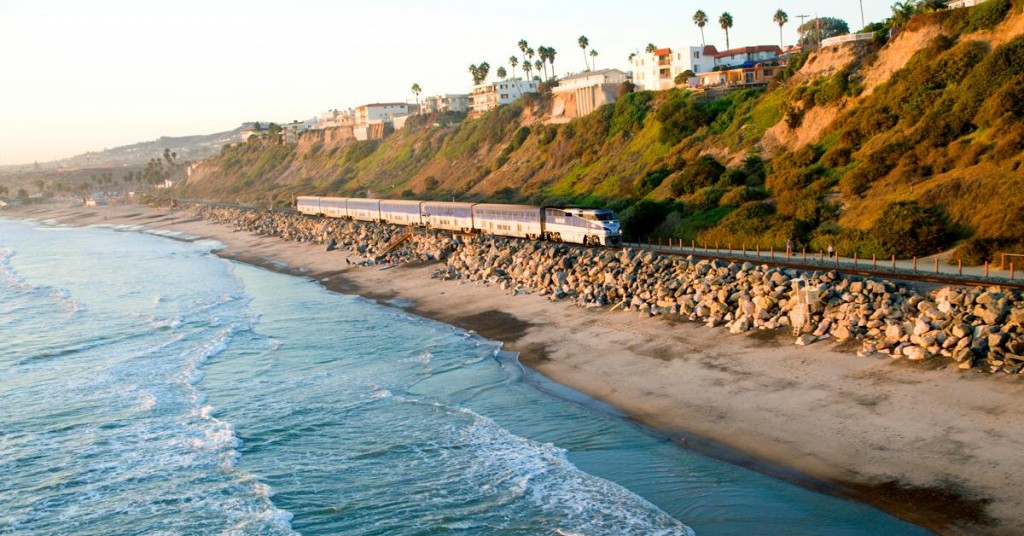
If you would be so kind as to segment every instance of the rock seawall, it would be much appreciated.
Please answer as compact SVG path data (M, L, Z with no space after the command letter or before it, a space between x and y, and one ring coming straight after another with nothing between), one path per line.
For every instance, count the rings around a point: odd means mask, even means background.
M643 316L676 315L737 334L753 330L791 329L798 344L810 344L819 340L860 341L859 356L880 353L907 360L950 359L961 368L1024 375L1024 295L998 287L946 287L926 295L900 283L840 274L836 271L807 272L764 265L665 256L634 249L602 249L489 236L463 236L432 230L408 228L388 225L303 216L294 213L198 205L190 209L200 217L261 235L328 245L362 258L362 264L444 261L433 277L465 280L499 286L510 294L536 293L553 301L567 301L581 307L603 307L633 311Z

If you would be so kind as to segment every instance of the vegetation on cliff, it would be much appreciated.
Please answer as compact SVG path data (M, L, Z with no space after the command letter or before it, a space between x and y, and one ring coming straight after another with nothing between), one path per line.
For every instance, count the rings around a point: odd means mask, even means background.
M780 83L766 90L740 90L715 99L683 90L632 93L625 87L618 102L562 125L541 121L550 105L550 88L472 120L449 116L413 118L403 130L380 141L329 140L324 132L305 134L296 147L255 142L227 147L179 191L179 195L290 204L294 195L306 194L428 198L609 206L619 211L627 235L781 249L788 241L814 252L832 243L846 255L930 255L966 238L957 256L976 263L1000 251L1024 250L1024 89L1024 42L1021 0L992 0L974 8L936 12L888 22L899 31L891 40L883 27L875 41L793 57Z

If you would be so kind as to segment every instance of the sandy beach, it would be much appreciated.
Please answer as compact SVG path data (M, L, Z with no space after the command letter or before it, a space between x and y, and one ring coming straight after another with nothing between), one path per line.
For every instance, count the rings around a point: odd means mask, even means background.
M30 207L0 211L0 217L50 219L69 225L130 224L212 238L225 243L224 257L314 278L330 289L383 301L404 297L414 313L478 332L520 353L522 362L556 381L612 405L630 417L665 434L683 448L693 449L827 492L874 504L912 522L949 534L1024 534L1024 429L1024 406L1017 403L1024 390L1020 376L992 375L882 357L855 357L856 347L825 342L798 348L786 331L731 335L727 331L664 317L640 318L634 313L579 308L531 294L512 296L498 287L431 279L435 263L401 266L386 271L374 266L348 266L343 253L311 244L257 236L193 218L184 213L133 206L78 208L51 206Z

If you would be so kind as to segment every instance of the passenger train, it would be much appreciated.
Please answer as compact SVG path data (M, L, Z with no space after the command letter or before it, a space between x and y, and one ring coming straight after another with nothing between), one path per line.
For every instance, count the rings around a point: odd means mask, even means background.
M619 245L621 241L620 225L614 212L608 209L560 208L526 205L354 198L298 196L296 209L302 214L441 229L455 231L578 243L588 245Z

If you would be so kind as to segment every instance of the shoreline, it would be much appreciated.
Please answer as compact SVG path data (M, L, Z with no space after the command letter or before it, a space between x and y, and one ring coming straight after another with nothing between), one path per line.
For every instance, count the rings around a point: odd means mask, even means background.
M322 246L236 232L229 227L140 206L82 208L49 206L32 206L0 213L14 218L53 219L68 225L125 224L176 231L218 240L226 245L217 255L276 271L312 278L329 290L358 295L384 303L398 297L412 301L408 312L474 331L519 354L522 363L548 379L608 405L686 448L826 493L871 504L904 519L943 533L1024 533L1024 504L1016 492L1024 481L1024 469L1014 463L1024 443L1019 423L1024 411L1014 403L1024 387L1014 379L943 368L933 369L877 356L858 358L828 343L796 348L786 337L756 332L741 336L678 319L646 318L620 311L578 308L528 295L511 296L497 287L461 281L441 281L429 278L437 263L404 265L382 271L377 266L344 267L344 252L326 252Z

